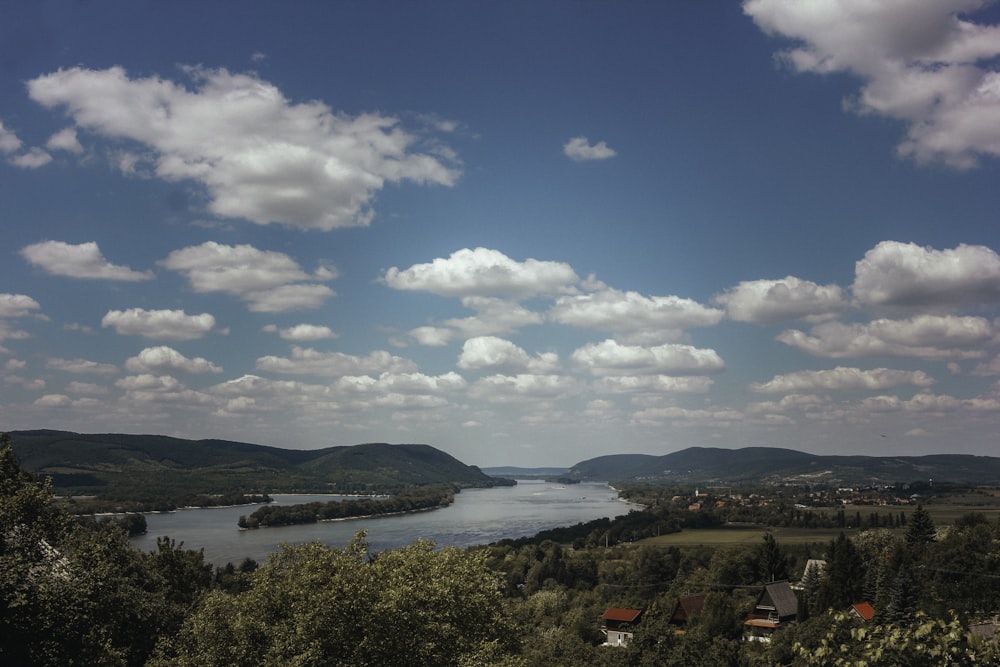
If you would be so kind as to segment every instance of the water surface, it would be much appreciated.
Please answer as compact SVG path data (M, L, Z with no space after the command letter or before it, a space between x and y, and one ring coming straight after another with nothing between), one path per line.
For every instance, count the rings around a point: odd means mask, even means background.
M283 543L294 544L316 541L335 547L345 546L359 529L368 530L367 539L375 551L406 545L419 538L429 539L441 546L468 546L533 535L542 530L625 514L634 507L619 500L616 491L605 484L591 483L563 485L533 480L521 480L517 486L486 489L467 489L455 495L455 503L445 508L411 514L239 531L237 524L240 515L250 515L257 506L193 509L147 515L148 533L133 539L133 545L145 551L154 550L157 537L168 536L190 549L204 549L206 560L217 565L232 562L236 564L248 557L261 563ZM336 499L342 496L272 494L276 504L284 505Z

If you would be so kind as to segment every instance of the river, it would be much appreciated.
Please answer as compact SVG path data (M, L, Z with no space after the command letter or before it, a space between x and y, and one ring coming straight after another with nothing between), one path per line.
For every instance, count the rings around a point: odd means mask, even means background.
M205 560L219 566L229 562L238 564L248 557L262 564L280 545L319 541L335 548L348 544L357 530L365 529L373 552L398 547L422 538L431 540L440 546L468 546L533 535L542 530L625 514L636 506L619 501L615 490L605 484L591 483L563 485L535 480L519 480L518 486L483 489L466 489L455 495L455 503L445 508L410 514L241 531L236 525L240 515L250 515L257 506L192 509L147 515L147 533L131 540L136 547L145 551L155 550L157 537L167 536L189 549L204 549ZM282 505L331 500L337 496L272 494L275 503Z

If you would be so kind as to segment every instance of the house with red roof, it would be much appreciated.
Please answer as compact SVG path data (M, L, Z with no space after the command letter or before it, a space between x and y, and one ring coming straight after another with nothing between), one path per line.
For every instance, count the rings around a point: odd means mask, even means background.
M852 604L851 611L866 622L871 620L875 615L875 610L871 604L867 602L861 602Z
M619 646L625 646L632 637L635 627L640 620L642 614L641 610L611 607L601 616L602 622L602 631L606 636L606 645Z

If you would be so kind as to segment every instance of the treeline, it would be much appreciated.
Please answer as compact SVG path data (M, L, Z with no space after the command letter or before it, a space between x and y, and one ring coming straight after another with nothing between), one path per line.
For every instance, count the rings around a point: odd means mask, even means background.
M411 512L444 507L454 502L455 487L446 485L427 486L406 488L395 495L383 498L363 498L324 502L314 502L291 505L268 506L260 507L248 516L240 516L238 523L240 528L254 529L259 527L280 526L314 523L320 521Z
M267 493L230 492L215 494L193 493L169 493L133 491L117 491L86 497L65 497L60 499L70 513L79 515L105 513L167 512L186 507L218 507L270 503L274 499Z

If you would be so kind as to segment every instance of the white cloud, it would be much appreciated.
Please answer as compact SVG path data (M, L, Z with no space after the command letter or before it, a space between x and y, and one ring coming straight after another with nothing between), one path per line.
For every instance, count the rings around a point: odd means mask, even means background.
M337 338L337 334L328 327L320 325L304 324L299 324L294 326L280 329L273 325L265 328L265 330L277 332L282 339L294 341L311 341Z
M866 410L876 413L884 413L899 412L927 414L937 416L942 416L961 411L976 413L988 413L1000 410L1000 401L982 398L960 399L946 395L938 395L930 393L919 393L908 399L903 399L897 396L885 395L872 397L862 402L862 407Z
M475 382L471 389L472 396L494 403L531 402L540 400L560 398L572 394L576 389L576 382L571 378L562 375L524 373L513 375L494 375L483 378Z
M139 272L126 267L112 264L102 254L96 242L90 242L74 245L59 241L45 241L24 247L20 253L28 262L43 269L50 274L75 278L126 281L139 281L152 279L154 275L151 271Z
M9 162L15 166L27 169L37 169L49 163L52 159L51 155L43 149L36 147L32 147L28 152L9 158Z
M109 392L108 388L102 385L92 383L88 383L76 381L73 381L67 384L66 389L69 393L77 394L104 395Z
M70 397L63 394L47 394L40 397L33 402L33 406L44 407L67 407L72 404L72 400Z
M224 69L184 68L193 83L191 87L157 77L130 78L121 66L99 71L75 67L44 75L27 82L30 98L48 108L63 107L77 127L112 141L142 144L156 176L169 181L194 180L207 187L210 211L217 216L324 230L368 224L373 215L372 203L386 182L411 182L453 185L460 172L429 153L413 152L419 138L403 130L396 118L371 112L352 117L335 112L319 101L295 104L286 99L277 87L250 74L234 74Z
M215 318L210 314L187 315L183 310L148 310L136 308L126 310L111 310L101 320L102 327L113 327L117 333L125 335L137 335L154 339L176 341L199 339L215 328Z
M384 372L375 377L365 375L340 377L332 387L346 397L353 397L372 401L372 405L389 405L393 407L439 407L446 403L436 394L444 394L464 390L467 386L466 380L456 373L451 372L438 376L430 376L415 372L410 373ZM425 400L432 397L430 404Z
M528 371L534 373L546 373L558 368L558 355L554 353L542 353L532 357L523 349L510 341L493 336L482 336L466 340L458 360L458 366L463 369L480 370L484 369L514 371Z
M435 347L441 347L447 345L457 333L454 329L436 326L422 326L410 330L408 334L418 342L423 345Z
M588 139L583 136L577 136L569 140L563 147L564 154L575 161L584 161L608 159L617 155L616 151L608 146L603 140L595 144L590 144Z
M705 409L694 409L675 406L666 406L664 407L652 407L637 411L632 416L632 420L636 422L655 425L667 422L677 426L695 426L730 427L745 420L747 416L742 412L737 410L725 408Z
M998 355L988 362L980 363L973 369L972 374L979 376L987 376L1000 375L1000 355Z
M0 152L7 154L13 153L20 149L22 145L21 141L14 132L6 128L2 120L0 120Z
M971 358L981 358L985 354L980 347L991 343L996 333L990 322L982 317L921 315L913 318L902 320L878 319L867 324L830 322L813 326L810 335L798 330L787 330L778 335L777 340L820 357L839 358L887 356L892 357L911 357L935 360L947 360Z
M476 311L475 316L448 319L434 326L419 327L409 332L419 343L432 346L445 344L455 337L469 338L492 335L505 335L514 333L523 326L541 324L544 320L543 315L530 310L511 300L485 297L464 297L460 302L465 306Z
M706 307L693 300L674 296L645 296L633 291L626 292L604 287L595 293L560 297L549 312L549 318L556 323L585 328L611 332L631 341L641 342L675 340L688 328L716 325L724 317L721 310Z
M765 280L745 281L715 297L714 301L724 306L728 317L733 320L763 324L800 318L817 319L828 317L845 309L847 305L844 301L841 288L836 285L820 285L791 276L776 280Z
M47 367L64 372L106 375L118 374L118 367L112 364L102 363L80 358L70 359L56 358L47 359Z
M753 391L765 393L797 393L805 391L822 390L880 390L908 384L920 387L928 387L935 381L923 371L907 371L882 368L867 370L845 367L838 367L830 370L812 371L800 371L776 376L766 383L755 383L750 386Z
M51 150L61 150L79 154L84 150L77 137L76 129L72 127L67 127L51 136L47 142L46 147Z
M220 373L224 369L201 357L189 358L174 349L167 346L157 346L143 349L137 356L128 358L124 367L131 372L140 374L149 373L164 375L176 372L181 372L193 374L214 373Z
M293 346L291 359L271 355L258 358L256 364L258 369L264 371L310 375L333 376L358 375L387 372L396 373L411 372L416 370L416 364L409 360L393 355L386 351L376 350L366 356L361 357L339 352L321 352L314 349Z
M571 293L579 279L571 267L564 263L531 259L518 262L495 250L480 247L475 249L463 249L453 252L448 259L438 258L429 263L417 264L403 270L393 267L385 272L382 281L395 290L424 291L443 296L461 297L468 296L501 296L521 298L544 294Z
M705 393L713 386L713 379L703 376L679 376L659 375L627 376L609 376L596 379L592 386L598 393L622 394L645 393Z
M667 344L649 347L634 345L623 345L611 339L599 343L586 345L574 351L572 357L575 362L589 370L592 374L601 376L608 375L700 375L723 371L725 367L724 362L713 349L699 349L689 345L675 344Z
M788 2L784 0L745 0L744 10L762 30L798 41L798 46L781 52L780 59L795 71L819 73L850 72L865 81L857 97L847 101L846 106L861 114L876 114L902 121L907 125L907 136L897 148L899 154L922 162L941 161L958 168L973 167L980 155L1000 156L1000 124L995 122L1000 110L1000 73L996 67L996 58L1000 53L1000 26L979 24L971 20L976 11L988 6L987 0L895 0L883 3L864 0L823 0L816 2Z
M120 379L115 382L116 386L132 392L176 392L181 391L185 388L177 379L170 376L162 376L146 373L137 375L129 376Z
M15 318L27 316L33 311L40 310L41 306L36 300L26 295L20 294L0 293L0 318Z
M307 274L294 259L283 253L261 250L249 245L230 246L214 242L206 242L197 246L192 246L171 252L160 264L168 269L180 272L186 276L196 293L224 292L249 302L249 310L256 312L279 312L320 307L326 299L335 295L334 291L324 285L306 281L334 279L338 274L333 268L322 266L312 274Z
M939 250L921 247L913 243L883 241L866 253L864 258L856 263L853 291L856 298L865 304L908 306L956 305L964 303L1000 301L1000 256L988 247L962 244L953 249Z

